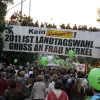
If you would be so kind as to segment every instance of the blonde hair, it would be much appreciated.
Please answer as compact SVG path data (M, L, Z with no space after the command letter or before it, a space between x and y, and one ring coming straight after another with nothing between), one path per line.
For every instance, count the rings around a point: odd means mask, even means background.
M58 81L58 75L57 74L53 74L52 79L54 82Z
M36 79L37 82L39 82L43 81L43 79L41 75L38 75Z
M1 75L1 77L6 78L7 76L6 72L2 72Z
M81 90L81 86L80 79L76 79L76 81L75 86L76 84L78 88L78 92L82 91Z

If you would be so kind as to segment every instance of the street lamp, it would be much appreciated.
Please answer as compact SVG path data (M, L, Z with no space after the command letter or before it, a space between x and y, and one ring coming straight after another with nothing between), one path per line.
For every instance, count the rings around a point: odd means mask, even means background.
M29 2L29 16L30 18L31 8L31 0Z
M20 20L20 24L21 22L22 16L22 12L23 4L23 0L21 0L21 9Z

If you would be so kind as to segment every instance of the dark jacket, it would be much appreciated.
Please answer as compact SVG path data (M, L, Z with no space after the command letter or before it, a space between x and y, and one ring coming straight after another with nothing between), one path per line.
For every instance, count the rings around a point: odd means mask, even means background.
M79 93L78 90L78 86L76 84L72 87L71 92L71 98L78 98L82 99L84 95L84 89L81 85L81 89Z
M62 86L62 90L66 92L69 98L70 98L70 89L68 85L64 84Z
M4 96L3 94L4 100L20 100L26 98L28 98L29 94L25 94L21 91L16 89L7 89L9 90L5 91Z

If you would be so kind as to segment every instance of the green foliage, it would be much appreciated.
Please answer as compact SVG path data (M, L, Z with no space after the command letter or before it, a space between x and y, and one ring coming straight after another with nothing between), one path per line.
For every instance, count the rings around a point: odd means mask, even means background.
M24 15L26 14L23 15L22 16L20 11L18 11L14 12L14 13L11 17L11 19L17 22L18 23L22 22L21 23L22 26L26 26L33 21L33 20L34 19L29 16Z

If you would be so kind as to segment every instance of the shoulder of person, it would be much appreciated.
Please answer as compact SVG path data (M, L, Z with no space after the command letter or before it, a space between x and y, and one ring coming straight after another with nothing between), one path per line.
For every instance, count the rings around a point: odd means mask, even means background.
M89 100L95 100L100 98L100 96L96 95L92 96L93 97Z

